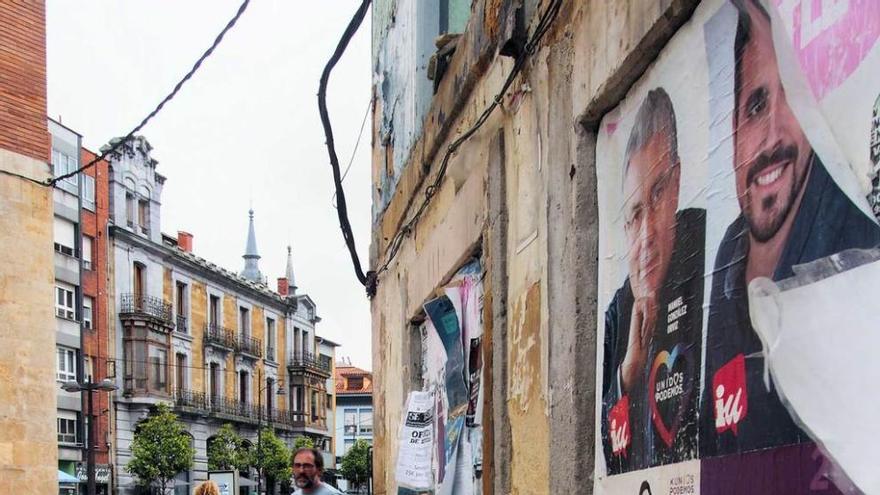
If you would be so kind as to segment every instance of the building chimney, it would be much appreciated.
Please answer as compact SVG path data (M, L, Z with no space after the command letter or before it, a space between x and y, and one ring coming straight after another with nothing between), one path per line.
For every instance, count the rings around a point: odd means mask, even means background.
M277 290L278 294L287 297L289 288L288 281L286 277L279 277L277 280Z
M178 247L185 252L192 252L193 235L187 232L183 231L178 231Z

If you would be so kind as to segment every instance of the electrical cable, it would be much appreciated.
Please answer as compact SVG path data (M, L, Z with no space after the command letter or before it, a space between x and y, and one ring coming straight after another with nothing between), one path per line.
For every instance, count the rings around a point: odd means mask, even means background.
M489 106L483 111L474 124L457 138L448 146L442 159L435 178L425 190L422 202L412 217L400 227L390 242L385 261L375 272L373 283L378 284L378 276L386 271L399 252L404 239L410 234L443 181L451 155L484 124L492 113L500 104L505 94L521 71L528 57L534 54L540 41L549 29L561 8L562 0L554 0L541 16L533 34L517 58L511 71L500 90L493 99ZM367 288L368 293L375 293L375 286Z
M330 74L344 52L348 44L360 26L372 1L370 0L363 0L346 28L332 56L325 66L320 79L318 98L319 111L325 135L336 192L337 214L344 240L350 254L356 276L361 283L367 287L369 293L368 275L363 272L357 252L354 237L348 217L347 208L338 159L333 138L333 134L326 103L326 92ZM375 274L368 274L373 278Z
M36 184L40 186L47 186L47 183L27 176L6 170L0 168L0 174L2 174L25 180Z
M358 147L362 137L364 127L371 110L372 106L372 98L368 103L360 128L349 162L341 178L341 182L345 182L344 181L347 175L353 164ZM334 191L331 201L335 201L336 195ZM333 207L336 208L335 204L334 202Z
M174 98L185 83L192 77L202 64L213 52L217 48L227 32L235 25L249 4L250 0L244 0L235 14L216 37L212 44L199 58L183 78L178 81L170 93L133 129L121 139L111 140L111 147L106 151L101 152L98 156L85 165L76 170L51 179L41 185L54 187L57 182L73 176L93 166L105 157L114 153L124 144L128 141L162 110L165 105Z

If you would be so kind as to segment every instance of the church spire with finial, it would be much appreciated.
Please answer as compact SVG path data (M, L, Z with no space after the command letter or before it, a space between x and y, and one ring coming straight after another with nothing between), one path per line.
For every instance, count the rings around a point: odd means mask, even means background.
M294 294L296 290L296 285L294 275L292 256L292 249L289 244L287 247L288 254L287 255L287 262L285 275L288 283L290 294Z
M249 211L249 228L246 248L246 252L243 256L245 263L244 269L241 273L241 276L256 283L264 283L263 276L259 268L258 263L261 257L258 253L256 244L254 222L254 212L251 208Z

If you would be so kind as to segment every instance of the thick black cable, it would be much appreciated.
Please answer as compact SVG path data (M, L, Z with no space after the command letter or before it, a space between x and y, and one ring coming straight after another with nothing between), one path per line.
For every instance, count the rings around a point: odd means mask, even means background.
M27 176L6 170L0 169L0 174L2 174L21 179L27 181L31 182L40 186L47 186L47 183Z
M236 13L217 36L212 44L199 58L187 74L180 80L176 84L171 92L133 129L121 139L116 140L107 151L102 152L87 164L72 172L50 179L42 185L53 186L60 181L73 176L93 166L107 156L113 154L125 143L129 140L149 122L154 117L161 111L165 104L172 100L183 86L195 73L206 59L210 56L220 43L228 31L234 26L249 4L250 0L243 0Z
M373 284L378 283L378 276L387 270L390 264L396 257L406 236L408 236L424 212L443 181L451 157L459 147L473 135L488 119L492 113L500 104L505 94L521 71L528 57L534 54L540 41L549 29L562 6L562 0L555 0L545 11L540 18L533 34L516 60L513 68L491 103L481 114L473 125L452 142L447 148L435 177L431 184L426 187L423 200L419 207L410 219L400 227L389 244L385 261L375 273ZM375 285L371 290L375 294Z
M346 200L342 183L339 163L326 104L326 92L330 74L344 52L348 44L360 26L372 1L362 0L361 4L349 23L338 44L333 54L323 70L320 81L318 96L319 111L325 135L336 190L337 214L344 239L350 254L356 275L361 284L366 286L370 296L370 285L367 277L374 278L375 274L365 274L362 269L355 245L354 237L348 217Z

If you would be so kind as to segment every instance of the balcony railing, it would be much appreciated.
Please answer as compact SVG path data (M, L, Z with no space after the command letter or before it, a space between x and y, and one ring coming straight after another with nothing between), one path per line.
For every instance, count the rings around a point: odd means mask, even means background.
M217 346L231 350L236 348L236 341L234 332L215 324L206 324L204 336L205 345L212 345Z
M290 354L288 361L288 367L310 367L324 372L328 374L332 372L330 364L320 359L320 356L310 352L299 352Z
M182 333L188 333L187 317L183 315L176 315L176 324L175 331Z
M211 397L205 393L186 389L175 389L173 393L173 401L176 408L187 409L201 413L218 414L237 419L241 421L270 423L274 425L290 427L304 427L306 415L300 412L294 412L264 407L262 409L262 417L260 417L260 408L255 404L227 398L221 396Z
M238 339L236 351L258 357L262 357L262 340L248 336L242 336Z
M121 304L119 313L122 315L129 314L150 316L171 324L172 320L172 305L160 298L145 295L128 293L121 296Z

